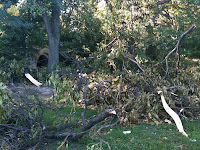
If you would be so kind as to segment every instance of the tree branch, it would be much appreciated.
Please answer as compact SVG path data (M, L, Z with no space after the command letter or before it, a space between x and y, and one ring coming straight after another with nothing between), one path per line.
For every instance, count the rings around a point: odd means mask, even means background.
M112 124L109 124L105 126L100 127L97 132L98 133L100 133L102 129L103 129L115 126L117 124L121 121L118 119L117 121Z
M50 134L46 134L45 137L50 138L64 138L68 136L69 137L73 140L76 140L80 138L90 129L97 124L102 121L106 118L113 115L117 115L116 114L115 110L111 109L108 109L106 110L96 117L92 119L86 124L83 127L80 131L81 132L74 133L76 132L71 131L63 133Z
M127 58L131 61L135 63L140 71L140 72L144 72L144 71L140 65L137 61L132 59L127 56L123 55L124 58Z
M172 0L162 0L164 1L160 1L156 2L156 5L164 5L162 4L167 3L171 1Z
M193 30L196 26L194 25L192 26L185 32L181 35L177 43L175 48L171 51L169 52L167 56L166 56L164 60L166 61L166 71L165 75L162 80L166 79L167 75L168 75L169 69L168 61L170 56L176 51L178 55L177 65L177 69L178 68L180 60L180 54L179 47L181 42L183 38Z

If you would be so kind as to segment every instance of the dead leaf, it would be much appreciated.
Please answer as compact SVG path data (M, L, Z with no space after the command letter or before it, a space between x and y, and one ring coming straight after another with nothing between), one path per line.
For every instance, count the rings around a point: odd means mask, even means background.
M134 142L134 138L133 136L130 140L130 142Z
M161 138L165 140L168 138L166 137Z

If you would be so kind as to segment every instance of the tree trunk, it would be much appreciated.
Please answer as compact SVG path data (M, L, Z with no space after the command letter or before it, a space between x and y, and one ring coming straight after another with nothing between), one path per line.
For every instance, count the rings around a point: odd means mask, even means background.
M54 71L56 66L59 62L59 38L55 38L54 36L52 37L48 37L49 45L49 49L48 64L48 72L50 72Z
M52 10L51 14L50 19L48 17L46 12L43 13L43 18L45 25L48 36L49 48L48 66L48 72L51 72L55 70L55 68L59 61L59 51L60 33L60 4L58 0L54 0L52 3Z

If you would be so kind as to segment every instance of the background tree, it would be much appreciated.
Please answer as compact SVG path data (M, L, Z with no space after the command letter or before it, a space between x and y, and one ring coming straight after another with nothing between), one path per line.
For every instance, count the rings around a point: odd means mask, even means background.
M61 5L62 1L60 0L50 0L45 2L43 1L32 0L28 0L23 2L23 5L25 9L28 9L28 12L31 13L32 17L37 17L35 16L40 15L43 19L47 33L48 37L48 46L49 50L48 65L48 71L51 72L54 70L59 61L59 52L60 34L60 23Z
M76 5L72 4L68 7L69 11L68 13L63 14L62 18L61 33L62 50L72 57L74 57L77 55L81 57L87 57L91 54L97 50L98 43L102 41L103 37L101 31L101 24L100 20L96 17L94 15L95 13L92 6L88 3L86 3L79 1Z

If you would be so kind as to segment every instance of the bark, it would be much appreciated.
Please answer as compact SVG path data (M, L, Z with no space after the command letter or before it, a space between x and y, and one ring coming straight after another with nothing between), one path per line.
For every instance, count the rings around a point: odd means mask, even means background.
M59 51L60 33L60 13L61 9L58 1L54 0L52 3L52 10L50 18L49 19L46 12L43 13L43 20L45 24L46 30L48 35L49 49L48 66L48 72L51 72L55 70L55 66L58 64L59 60Z
M172 0L162 0L164 1L160 1L156 2L156 5L163 5L164 3L168 3Z
M81 138L84 134L97 124L101 122L108 117L114 115L116 115L116 111L112 109L107 109L96 117L91 119L90 121L89 119L89 122L85 124L79 132L75 132L71 131L62 133L58 133L52 134L53 133L47 134L44 136L47 138L64 138L69 137L73 140L77 140Z

